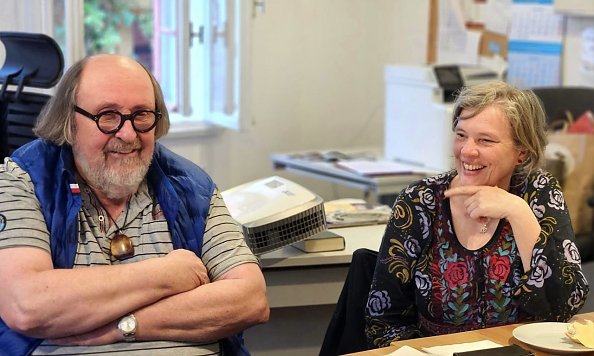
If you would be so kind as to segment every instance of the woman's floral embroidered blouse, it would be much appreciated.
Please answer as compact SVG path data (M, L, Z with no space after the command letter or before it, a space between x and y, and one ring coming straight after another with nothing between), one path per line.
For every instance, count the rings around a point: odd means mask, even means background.
M366 336L371 347L387 346L394 340L456 332L533 320L565 321L578 312L590 290L583 274L571 224L557 180L545 171L538 171L522 181L513 176L510 192L523 198L531 207L541 226L541 233L532 252L530 271L524 272L510 225L505 219L501 220L490 241L480 249L468 250L460 244L453 230L449 202L443 195L457 172L451 172L425 179L403 190L397 199L382 242L366 309Z

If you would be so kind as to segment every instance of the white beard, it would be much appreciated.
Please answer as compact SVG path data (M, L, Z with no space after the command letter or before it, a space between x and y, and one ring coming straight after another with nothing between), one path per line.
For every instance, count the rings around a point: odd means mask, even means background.
M95 159L89 158L82 150L78 149L76 142L73 146L73 155L82 176L90 187L99 191L106 195L110 199L119 199L127 197L136 192L140 184L144 179L147 173L151 163L151 159L145 160L137 156L119 160L113 164L107 165L106 155L104 152ZM125 150L130 146L140 147L140 142L136 142L132 144L122 144L118 139L119 143L108 145L105 150Z

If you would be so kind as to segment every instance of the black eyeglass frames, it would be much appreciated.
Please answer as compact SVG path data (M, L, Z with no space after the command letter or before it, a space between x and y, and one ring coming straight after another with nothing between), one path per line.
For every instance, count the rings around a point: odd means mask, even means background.
M162 114L158 111L146 110L139 110L129 114L123 114L114 110L109 110L98 113L94 115L75 105L73 110L94 121L100 131L106 134L111 134L119 131L123 126L126 120L130 120L135 131L141 133L145 133L153 129L161 118Z

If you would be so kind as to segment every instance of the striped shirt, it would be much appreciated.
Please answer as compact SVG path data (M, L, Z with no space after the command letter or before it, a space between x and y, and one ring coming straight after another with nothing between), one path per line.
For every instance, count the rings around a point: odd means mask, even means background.
M79 182L82 206L78 214L79 226L79 242L74 264L75 268L137 262L145 259L166 256L173 248L167 222L160 207L146 181L141 184L137 192L131 198L126 210L119 215L114 223L86 184L81 179ZM4 165L0 165L0 248L23 246L37 247L50 252L49 234L29 175L13 161L7 158ZM204 235L201 259L207 269L210 280L215 280L230 269L244 263L259 263L246 244L241 229L230 215L218 190L216 188L212 196ZM35 351L34 355L50 354L55 355L80 354L90 353L97 354L119 351L129 354L140 347L148 348L139 352L146 355L149 349L156 354L165 355L210 355L218 353L218 344L203 345L171 342L129 343L120 343L95 347L57 347L45 342ZM119 261L110 255L110 243L119 228L125 234L131 238L134 246L134 257Z

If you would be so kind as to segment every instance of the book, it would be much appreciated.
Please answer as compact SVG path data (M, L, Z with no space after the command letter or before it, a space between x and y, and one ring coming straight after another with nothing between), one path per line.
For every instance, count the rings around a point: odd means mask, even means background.
M330 231L326 230L306 239L297 242L293 244L294 247L305 252L309 253L314 252L318 252L337 251L345 249L345 240L343 236L337 234Z
M495 348L483 349L471 351L459 352L454 352L452 356L531 356L535 355L531 351L523 349L523 348L517 345L513 344L513 345L497 347Z

